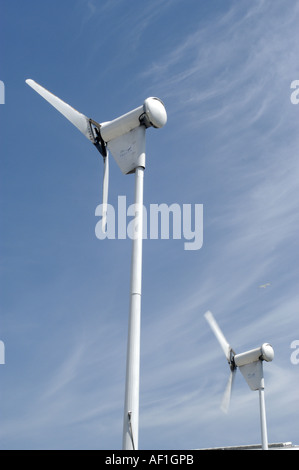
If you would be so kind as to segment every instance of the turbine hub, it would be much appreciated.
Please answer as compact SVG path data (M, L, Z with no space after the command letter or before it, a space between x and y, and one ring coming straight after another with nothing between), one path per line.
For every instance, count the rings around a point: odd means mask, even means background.
M271 362L273 360L274 356L274 350L272 346L268 343L264 343L261 347L261 358L267 362Z
M141 117L142 123L147 127L161 128L166 124L167 120L167 115L165 107L162 101L158 98L150 97L145 100L143 105L144 113Z

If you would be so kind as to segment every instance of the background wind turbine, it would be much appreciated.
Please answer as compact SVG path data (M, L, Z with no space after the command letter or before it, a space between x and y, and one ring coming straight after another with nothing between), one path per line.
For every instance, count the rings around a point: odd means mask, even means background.
M265 406L264 389L263 361L271 362L274 357L274 351L271 345L265 342L261 347L243 353L237 354L235 352L227 341L216 321L212 313L209 311L205 313L205 317L219 342L224 352L230 368L230 374L223 398L221 408L224 412L228 411L235 374L238 366L250 389L259 391L260 416L262 447L263 451L268 449L268 443Z
M123 435L123 450L138 450L139 404L140 344L141 283L142 269L143 202L143 184L145 164L145 131L148 127L161 128L167 123L167 114L163 103L160 99L152 97L146 99L143 105L111 121L99 123L79 112L56 96L31 79L27 79L26 83L31 87L60 112L92 142L104 159L102 230L105 231L106 223L108 192L109 169L108 150L110 150L123 174L135 173L135 210L131 270L130 304L127 355L127 357Z

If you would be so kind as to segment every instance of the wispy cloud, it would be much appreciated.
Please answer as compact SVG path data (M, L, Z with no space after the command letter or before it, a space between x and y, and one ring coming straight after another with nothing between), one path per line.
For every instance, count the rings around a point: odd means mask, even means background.
M237 349L259 346L255 342L277 339L277 364L269 364L269 409L275 438L280 440L281 420L288 418L282 412L275 417L275 411L290 388L290 407L295 407L295 392L296 370L289 363L289 342L294 329L298 328L298 312L297 281L299 273L293 256L298 250L299 165L298 160L299 142L289 98L289 86L298 69L294 39L298 34L297 29L299 11L298 4L289 9L265 1L246 5L236 4L225 14L193 32L148 69L143 76L157 86L170 104L170 115L175 116L174 123L187 141L198 132L198 140L204 132L210 134L210 142L205 141L205 155L193 162L194 156L186 156L186 165L201 172L208 169L215 191L205 212L204 250L206 254L204 266L192 271L192 281L183 287L184 293L181 303L171 304L157 320L156 344L161 344L157 358L172 345L189 340L189 346L184 348L185 359L179 356L180 348L172 351L172 362L157 361L155 384L168 382L176 392L179 387L182 399L181 403L176 402L177 393L168 395L158 400L149 407L145 419L148 426L165 421L165 426L174 424L174 414L180 423L178 427L185 433L194 425L194 414L200 416L200 425L205 427L209 420L217 419L217 425L226 427L215 409L217 393L213 387L221 370L215 362L221 359L221 353L203 333L207 328L199 318L207 308L215 309ZM230 418L238 428L238 432L231 432L231 439L237 439L241 422L236 423L238 413L244 412L244 419L248 425L254 399L249 389L235 398L235 411ZM269 292L261 292L258 287L265 279L274 281ZM195 390L196 377L199 379L200 402ZM209 385L205 379L205 372L209 366ZM155 419L150 420L150 414L156 408ZM183 382L189 383L189 388L178 385ZM198 345L190 339L198 336ZM210 164L208 153L213 157Z
M283 98L281 85L286 86L296 68L296 53L293 43L299 13L297 4L290 10L276 4L275 6L267 1L253 2L249 5L236 4L225 14L214 13L216 17L203 25L199 24L198 29L192 32L169 51L163 58L152 64L143 75L153 80L153 87L158 83L165 97L172 98L171 105L175 102L177 106L190 112L190 107L202 112L198 113L194 123L197 127L211 117L224 118L226 124L238 116L247 126L261 113L266 103L279 101ZM282 29L287 33L282 37L279 33Z

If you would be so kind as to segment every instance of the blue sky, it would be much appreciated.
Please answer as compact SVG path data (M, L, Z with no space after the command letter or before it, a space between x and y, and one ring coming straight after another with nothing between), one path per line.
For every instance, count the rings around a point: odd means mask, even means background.
M258 394L251 392L240 373L236 379L229 415L223 415L219 407L229 371L224 356L203 316L210 309L237 353L269 341L275 349L274 362L264 365L269 442L299 441L299 365L291 363L291 343L299 339L298 249L299 165L299 105L291 104L291 81L299 80L298 43L299 4L292 1L238 1L153 0L149 2L133 0L69 0L48 2L0 0L1 58L0 79L5 83L5 104L0 106L1 190L1 295L0 338L6 346L6 364L0 367L1 393L0 449L121 449L131 253L131 240L99 240L95 235L95 209L101 201L102 159L90 143L55 110L24 83L30 77L88 116L102 123L141 105L147 96L159 96L167 107L168 123L162 130L148 129L144 203L204 204L204 243L199 251L185 251L183 240L144 240L143 273L140 417L140 449L189 449L260 442ZM110 167L109 202L116 205L118 195L126 195L128 203L133 202L134 176L123 176L111 158Z

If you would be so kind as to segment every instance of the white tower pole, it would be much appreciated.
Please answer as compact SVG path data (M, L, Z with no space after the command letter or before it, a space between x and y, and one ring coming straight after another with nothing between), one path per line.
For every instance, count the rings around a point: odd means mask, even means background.
M127 354L126 384L125 393L124 417L123 434L123 450L138 450L139 405L139 387L140 365L140 335L141 313L141 295L142 273L142 249L143 227L143 190L144 168L139 166L135 171L135 206L134 233L132 251L131 278L130 303L128 337Z
M267 435L266 414L265 406L264 387L264 378L262 378L261 385L259 389L259 395L260 413L261 433L262 445L262 449L264 450L268 450L268 439Z

